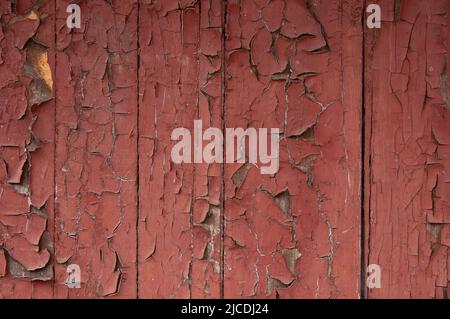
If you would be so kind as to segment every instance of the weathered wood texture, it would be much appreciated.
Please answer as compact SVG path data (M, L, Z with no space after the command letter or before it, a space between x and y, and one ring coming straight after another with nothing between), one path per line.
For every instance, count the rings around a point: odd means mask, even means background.
M164 1L153 3L143 2L140 7L140 78L139 149L140 176L139 183L139 289L141 297L207 298L219 298L221 286L220 213L222 181L222 165L192 164L174 165L171 160L171 132L177 128L186 128L193 132L194 119L202 119L205 125L221 127L221 90L222 34L221 1Z
M360 255L359 246L360 220L362 72L362 4L357 1L328 1L324 2L288 1L228 1L226 33L226 70L225 119L226 127L280 128L282 135L280 146L280 171L274 175L261 175L257 167L246 164L225 165L225 297L339 298L360 296Z
M66 27L66 8L70 1L57 1L56 40L56 133L55 186L56 208L55 220L56 228L55 247L56 297L102 297L111 295L132 298L137 296L136 240L137 204L137 68L138 61L137 42L137 24L138 18L137 1L118 1L88 0L80 3L83 20L81 28L70 30ZM78 264L82 272L82 288L69 290L63 285L67 276L66 267L70 264Z
M55 110L54 89L55 53L54 28L55 22L54 1L34 3L36 1L21 1L13 7L8 1L1 1L0 6L1 17L0 40L0 297L9 298L45 298L53 296L54 226L54 131Z
M365 0L108 0L1 0L0 11L0 298L362 298L401 297L448 298L448 272L450 237L450 177L450 130L448 84L448 0L381 0L382 29L370 30L365 27ZM171 159L172 130L183 127L194 133L194 120L202 120L203 128L280 128L280 170L274 175L261 175L258 164L174 164ZM381 265L381 289L366 289L364 276L368 263ZM73 263L81 266L81 289L69 289L65 284L67 267ZM67 29L67 5L75 2L81 6L81 29Z
M450 129L448 85L448 1L416 1L384 1L380 3L384 9L382 28L376 31L368 31L366 38L366 150L366 214L367 263L380 265L382 270L382 289L374 289L368 292L368 297L427 298L442 298L448 296L448 272L450 237L450 180L449 176L450 160Z

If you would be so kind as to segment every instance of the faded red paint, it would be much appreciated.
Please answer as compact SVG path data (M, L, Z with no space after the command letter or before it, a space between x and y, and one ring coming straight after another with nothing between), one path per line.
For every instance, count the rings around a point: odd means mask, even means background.
M141 297L220 298L221 274L221 246L220 211L222 182L221 165L195 165L191 164L175 165L171 162L170 155L173 144L170 139L172 131L179 126L193 130L194 119L201 119L210 126L222 127L221 108L221 67L222 58L221 49L222 23L220 2L200 1L185 1L178 5L178 1L163 1L153 4L143 3L140 8L140 31L140 103L139 124L140 193L139 228L139 289Z
M136 278L137 153L137 1L120 1L113 5L104 1L91 0L80 3L84 21L80 30L69 30L66 26L66 8L70 1L57 1L56 42L57 69L56 74L56 156L55 160L56 202L56 217L55 264L57 287L55 293L57 297L99 297L114 296L132 298L137 297ZM82 289L68 289L63 285L67 276L66 267L70 264L77 264L81 267Z
M1 49L0 80L0 98L1 102L0 121L0 272L0 296L8 298L44 298L52 296L53 279L52 258L53 253L54 195L53 177L54 171L54 131L53 124L55 111L53 78L55 69L54 58L54 7L51 1L39 4L32 1L20 1L13 9L7 1L0 4L2 26L0 32ZM23 280L19 278L26 278L38 281Z
M309 4L305 1L274 1L268 6L263 3L228 1L227 56L225 121L227 127L279 127L283 135L280 146L280 171L274 176L261 176L258 168L247 165L229 165L225 167L225 287L225 297L333 298L358 297L360 288L359 278L360 176L361 89L362 42L361 27L356 17L361 16L363 8L359 2L345 3L343 8L337 3Z
M10 0L0 2L0 298L232 298L313 298L448 297L449 197L450 136L448 84L449 4L444 0L380 1L383 20L381 30L370 30L364 27L365 1L253 0L118 1ZM248 164L177 164L171 163L172 129L183 127L193 130L194 120L200 119L205 127L281 128L280 169L275 175L261 175L258 167ZM367 290L361 281L367 264L381 264L383 288ZM82 28L70 30L66 27L67 5L74 2L82 7ZM81 266L82 289L69 289L65 284L69 264Z
M448 1L422 1L416 0L399 5L392 1L382 1L383 7L392 8L384 13L382 30L376 32L368 31L366 43L367 50L366 63L367 85L366 99L367 151L366 170L370 171L366 188L366 219L368 223L366 234L368 263L378 263L383 270L382 284L384 288L369 290L368 296L374 298L390 297L405 298L443 298L448 296L449 228L450 217L449 156L450 129L448 85Z

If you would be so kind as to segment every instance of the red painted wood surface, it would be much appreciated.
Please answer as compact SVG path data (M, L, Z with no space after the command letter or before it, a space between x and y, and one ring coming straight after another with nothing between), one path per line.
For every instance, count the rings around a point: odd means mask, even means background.
M362 36L360 20L363 8L359 2L328 2L309 4L305 1L275 1L266 7L265 1L229 1L227 8L225 127L278 127L283 135L280 144L280 171L274 176L261 174L256 166L234 164L225 166L225 253L224 275L225 297L336 298L358 298L360 290L360 252L359 248L361 171L360 166L362 83Z
M0 86L0 225L0 296L7 298L47 298L53 296L54 274L52 265L54 260L54 152L55 132L53 124L55 120L55 103L53 91L55 68L55 53L54 30L55 20L54 3L50 1L34 5L33 1L22 1L12 8L9 2L0 3L1 19L0 39L1 43Z
M136 1L123 1L112 4L99 0L80 2L84 22L81 29L70 31L66 26L66 9L70 1L56 1L56 44L56 128L55 189L56 204L55 265L57 288L54 293L58 297L103 297L112 295L121 297L132 298L137 296L136 238L137 208L137 67L138 63L137 46L137 26L138 14ZM80 265L82 272L82 289L67 289L64 285L67 263Z
M166 297L171 298L219 298L221 287L221 247L220 212L222 182L221 165L191 164L174 165L171 160L172 131L181 126L193 132L194 119L202 119L205 124L221 127L221 65L222 59L221 48L222 22L220 1L198 1L162 1L154 4L142 3L140 7L140 44L139 95L140 100L139 127L139 219L138 227L139 291L142 298Z
M377 32L368 32L366 43L366 122L367 127L366 144L367 150L366 219L368 224L366 230L367 262L381 265L383 273L382 288L368 291L368 297L425 298L443 298L448 296L449 228L450 215L449 194L449 146L450 131L448 89L448 1L409 1L404 6L392 1L383 1L382 6L391 9L385 11L382 28Z
M382 10L382 29L367 29L365 22L366 1L248 0L119 1L89 0L7 0L0 3L0 298L366 298L401 297L444 298L448 297L449 197L450 133L448 85L449 3L444 0L378 1ZM258 164L173 164L171 131L182 126L193 132L195 120L202 120L203 128L280 128L280 169L275 175L261 175ZM68 3L80 4L82 28L69 30L66 25ZM67 267L73 263L81 266L81 289L69 289L65 284ZM381 265L381 289L366 288L366 265Z

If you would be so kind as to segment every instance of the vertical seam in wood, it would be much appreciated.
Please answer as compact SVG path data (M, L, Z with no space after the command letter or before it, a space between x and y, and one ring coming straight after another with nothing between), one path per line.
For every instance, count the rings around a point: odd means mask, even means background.
M222 124L222 132L225 132L226 122L226 114L225 110L226 102L226 35L227 13L227 9L228 1L224 0L222 3L222 15L221 13L222 21L222 42L221 46L222 56L221 88L222 102L221 112ZM220 241L221 259L221 263L220 268L221 272L220 277L221 277L220 298L224 300L225 294L225 252L224 248L225 232L225 161L223 161L222 165L221 173L222 177L221 186L221 208L220 223L221 237ZM223 145L225 145L225 138L223 141Z
M371 184L372 164L372 155L371 151L372 147L373 125L373 91L370 87L372 84L372 77L370 73L373 56L370 55L373 49L373 32L371 32L369 38L369 31L364 19L364 54L363 58L364 68L364 76L363 80L364 84L364 94L363 107L364 115L363 119L364 131L364 151L363 155L364 167L364 177L362 211L364 219L362 223L364 234L364 249L362 271L363 284L362 291L364 299L370 299L369 293L366 282L367 274L367 267L370 262L371 236L371 227L370 223L371 209L371 200L372 188ZM368 2L365 2L365 9ZM364 13L364 18L367 13ZM370 88L369 92L366 91Z
M57 92L56 88L57 84L56 78L57 70L57 29L56 25L57 21L57 9L56 0L54 0L53 10L54 9L53 37L54 49L53 47L54 65L54 79L53 84L54 106L54 119L53 123L54 127L53 146L53 211L53 259L53 290L53 295L55 298L56 292L57 279L56 272L56 235L57 228L56 223L56 198L57 194L56 179L56 153L57 149L56 145L57 141L57 135L58 131L57 126Z
M366 135L365 114L366 114L365 93L366 88L365 83L365 69L366 65L365 54L365 15L366 1L363 2L363 10L361 19L362 37L362 91L361 89L362 97L361 126L361 177L360 175L361 181L360 188L361 194L360 203L361 207L360 216L361 221L360 222L360 276L360 299L366 299L366 283L365 279L366 273L365 271L366 267L366 260L365 255L366 251L365 246L366 231L365 222L365 180L366 182L365 174L367 173L365 169L365 156L366 152L365 147L366 147L365 140Z
M140 127L139 123L140 119L140 0L137 0L137 49L136 53L137 57L137 67L136 72L137 80L137 84L136 88L137 92L136 97L137 97L136 124L136 141L137 163L136 186L136 209L137 207L136 216L136 257L136 299L139 299L139 233L140 209L140 147L139 149L140 141Z

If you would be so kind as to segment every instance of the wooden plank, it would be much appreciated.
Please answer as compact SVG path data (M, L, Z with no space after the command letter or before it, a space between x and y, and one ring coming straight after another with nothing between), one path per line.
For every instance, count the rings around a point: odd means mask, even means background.
M136 252L137 248L136 232L137 214L137 30L138 9L137 1L104 1L96 0L80 2L81 12L81 28L70 30L66 25L68 1L57 1L57 60L56 83L57 100L56 119L57 124L56 161L56 278L58 298L105 297L135 298L137 294ZM68 289L64 284L67 277L66 269L72 263L81 267L81 289Z
M0 1L0 298L79 298L83 297L202 298L358 298L448 298L448 273L450 237L449 184L449 30L448 0L379 1L383 22L380 30L365 30L365 44L362 37L363 1L251 0L81 1L82 29L69 30L66 25L68 0ZM280 129L280 170L268 176L260 173L264 163L208 163L176 164L171 157L173 129L186 128L194 135L194 120L202 120L202 133L209 128ZM364 289L360 278L369 263L381 266L381 289ZM81 266L82 289L68 289L65 284L68 264ZM363 75L363 44L365 48L365 79ZM361 181L365 181L362 204ZM362 170L362 146L365 156Z
M368 298L442 298L448 296L449 227L450 215L449 192L449 145L450 139L448 85L448 1L413 1L381 1L383 22L380 30L368 30L366 38L366 108L368 131L366 138L367 151L366 168L368 182L366 186L367 254L367 264L378 264L381 268L381 288L368 290Z
M223 163L203 164L195 166L194 184L193 215L192 219L193 227L193 251L192 272L192 298L218 298L222 296L222 227L223 211L222 203ZM202 121L204 131L209 127L222 128L223 124L223 71L222 37L223 33L223 10L221 1L201 0L199 4L200 8L200 24L198 66L198 102L197 119Z
M53 184L54 164L52 160L54 152L54 72L54 0L48 1L22 1L14 5L8 1L3 1L0 5L1 24L0 29L0 49L1 55L0 78L0 298L48 298L53 296L53 246L54 206Z
M194 120L202 120L207 125L221 125L221 9L219 1L167 1L150 4L144 1L140 4L140 63L139 182L140 209L139 214L139 296L143 298L198 298L203 297L216 298L220 297L220 255L220 222L221 168L220 164L174 164L170 156L175 142L171 140L172 130L185 127L193 134Z
M242 164L225 164L225 234L224 295L228 298L266 297L295 298L358 298L360 291L360 221L362 71L362 29L361 25L362 5L359 1L332 1L320 2L298 1L245 1L230 0L227 4L225 125L229 128L279 128L281 133L279 171L272 175L262 175L256 165Z

